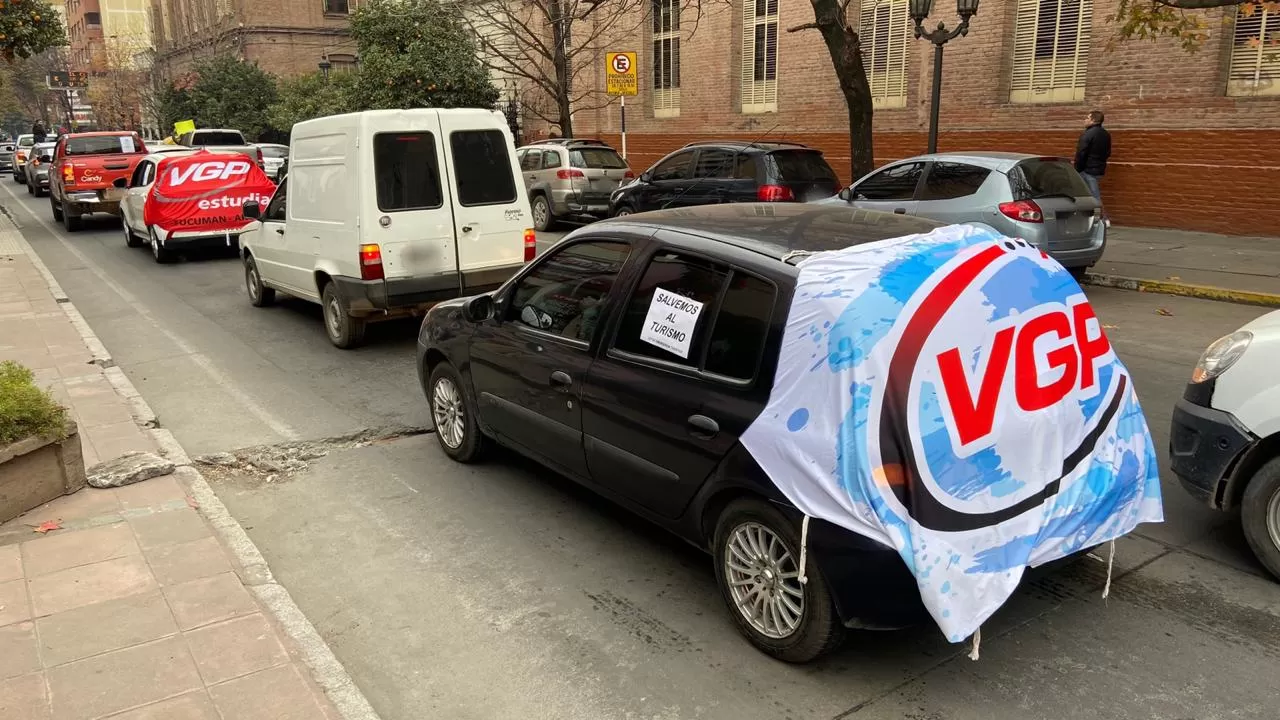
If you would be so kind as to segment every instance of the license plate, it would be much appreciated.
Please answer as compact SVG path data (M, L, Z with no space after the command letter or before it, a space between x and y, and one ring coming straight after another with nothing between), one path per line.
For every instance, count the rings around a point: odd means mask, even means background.
M104 191L104 200L108 202L118 202L122 200L125 194L125 189L114 188L109 188Z

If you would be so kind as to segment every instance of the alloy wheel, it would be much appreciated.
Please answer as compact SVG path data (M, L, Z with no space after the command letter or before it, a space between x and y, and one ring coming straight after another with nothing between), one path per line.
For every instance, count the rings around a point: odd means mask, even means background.
M534 203L532 210L533 218L536 227L545 227L548 219L548 208L544 200L540 199Z
M461 394L453 381L447 377L440 377L435 384L432 395L432 411L435 428L441 439L450 449L456 449L463 444L465 432L465 414Z
M1266 521L1268 534L1272 543L1276 548L1280 549L1280 491L1273 493L1267 504L1267 508Z
M749 522L735 527L725 547L725 576L736 609L755 630L772 639L784 639L794 634L800 627L805 611L804 586L800 583L797 562L782 540L774 531L759 523Z

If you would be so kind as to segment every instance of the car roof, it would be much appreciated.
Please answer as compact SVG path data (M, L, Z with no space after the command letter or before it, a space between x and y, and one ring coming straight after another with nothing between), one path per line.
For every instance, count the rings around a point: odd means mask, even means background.
M836 205L793 203L727 203L643 213L605 221L606 226L622 229L628 226L633 230L644 232L666 229L756 252L778 260L789 261L798 256L931 231L946 224L928 219Z
M131 131L92 131L86 132L68 133L59 137L75 138L82 137L107 137L130 136L138 134Z
M681 150L699 147L720 147L744 150L756 150L762 152L771 152L779 150L808 150L816 152L821 152L801 143L785 141L760 141L756 142L735 140L710 140L706 141L697 141L684 145Z
M1003 172L1007 172L1023 161L1035 159L1046 158L1057 160L1066 160L1058 157L1023 153L989 151L968 151L927 154L904 159L894 164L909 161L934 162L960 162Z

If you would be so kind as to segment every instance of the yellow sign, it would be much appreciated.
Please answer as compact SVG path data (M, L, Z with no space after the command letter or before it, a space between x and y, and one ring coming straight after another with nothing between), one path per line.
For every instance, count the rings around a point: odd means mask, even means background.
M606 52L606 93L612 95L634 96L638 94L638 74L636 60L637 56L635 52Z
M174 136L179 137L187 133L194 132L196 129L196 123L192 120L185 120L174 123Z

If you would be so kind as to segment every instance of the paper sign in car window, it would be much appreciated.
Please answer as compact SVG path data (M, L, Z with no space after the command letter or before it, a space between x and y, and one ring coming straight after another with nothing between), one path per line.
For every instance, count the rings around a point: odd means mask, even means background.
M130 136L120 136L120 144L122 153L129 154L136 152L136 148L134 138Z
M688 358L693 335L700 315L704 307L703 303L658 287L655 291L640 334L641 340L686 359Z

